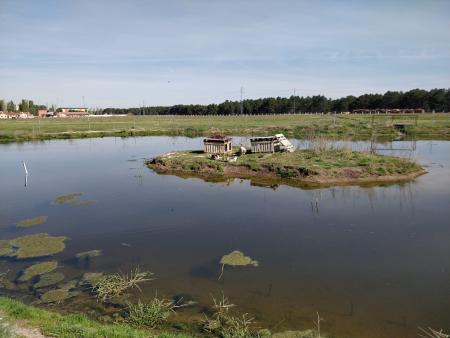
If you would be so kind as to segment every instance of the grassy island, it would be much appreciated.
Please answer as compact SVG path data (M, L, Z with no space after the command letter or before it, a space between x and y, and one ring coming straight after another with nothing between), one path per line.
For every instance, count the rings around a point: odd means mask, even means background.
M180 176L193 176L209 180L218 180L232 178L249 178L269 182L274 180L289 185L336 185L393 182L410 180L426 172L421 166L407 159L397 157L381 155L368 152L360 152L344 149L310 150L297 150L291 153L281 153L247 154L239 156L230 156L216 160L210 159L208 155L200 151L187 151L167 153L154 158L146 162L147 166L161 174L174 174Z

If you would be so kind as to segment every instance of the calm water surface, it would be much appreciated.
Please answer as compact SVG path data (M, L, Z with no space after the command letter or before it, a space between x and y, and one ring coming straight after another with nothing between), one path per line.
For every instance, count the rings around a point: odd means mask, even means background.
M179 316L199 317L203 306L211 305L211 294L218 296L223 293L244 312L251 313L257 320L275 331L311 328L317 312L325 319L322 329L336 337L415 337L418 326L450 329L450 141L418 141L414 151L382 150L386 152L410 156L426 166L429 173L410 183L376 187L339 187L310 190L281 186L275 189L253 186L246 179L223 183L210 183L197 179L184 179L173 176L160 176L143 166L143 160L167 151L199 148L201 139L158 137L134 138L110 138L0 145L0 239L6 239L41 232L70 237L65 251L55 256L68 278L77 277L86 271L126 271L137 266L155 272L157 280L144 286L141 299L151 299L155 294L170 297L180 293L191 295L200 305L180 312ZM225 269L224 276L218 281L220 256L238 249L260 262L259 267ZM94 206L52 205L52 201L56 196L76 192L83 193L82 199L97 200ZM77 252L100 249L105 253L85 264L74 264L73 257ZM14 227L18 220L47 214L48 222L27 229ZM0 269L9 269L12 276L30 263L0 260ZM410 142L396 142L379 148L412 148ZM21 160L27 161L30 173L26 188ZM365 143L353 143L354 148L365 148ZM65 306L70 307L77 301L71 300Z

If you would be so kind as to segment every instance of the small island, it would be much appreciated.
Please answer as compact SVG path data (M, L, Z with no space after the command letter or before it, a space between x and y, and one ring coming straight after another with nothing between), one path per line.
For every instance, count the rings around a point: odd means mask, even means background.
M347 149L338 149L314 150L308 149L289 152L257 153L250 153L242 154L238 148L233 148L231 153L220 156L213 156L202 151L184 151L167 153L146 161L147 166L160 174L170 174L185 177L196 177L211 181L222 181L233 178L250 179L255 183L269 185L284 184L293 186L362 185L369 185L409 181L427 172L420 165L410 160L400 157L388 156L367 152L352 151Z

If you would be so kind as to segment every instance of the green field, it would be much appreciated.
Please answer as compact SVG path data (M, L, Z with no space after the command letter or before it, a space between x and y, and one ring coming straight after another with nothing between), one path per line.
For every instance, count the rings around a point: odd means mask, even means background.
M110 136L176 135L193 136L203 136L215 131L230 135L267 135L275 133L283 133L287 136L300 138L318 136L325 136L350 139L368 139L372 137L388 139L392 139L399 136L399 131L393 124L404 122L408 124L405 131L410 136L425 139L450 139L450 114L420 114L416 119L411 115L386 116L382 115L272 115L250 116L139 116L114 117L65 118L18 120L0 120L0 142L10 142L49 139L80 138Z

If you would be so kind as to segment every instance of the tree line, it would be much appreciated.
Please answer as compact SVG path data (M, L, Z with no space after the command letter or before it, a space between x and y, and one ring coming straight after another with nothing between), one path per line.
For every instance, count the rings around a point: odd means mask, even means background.
M292 96L285 98L280 97L272 98L248 99L241 101L226 101L219 104L195 105L151 106L132 108L110 108L90 110L93 114L123 114L146 115L237 115L242 114L251 115L328 112L349 112L359 109L422 109L426 111L450 112L450 89L432 89L428 91L421 89L414 89L406 92L396 91L388 91L383 94L365 94L358 96L348 96L335 99L328 98L322 95L310 96ZM48 108L44 105L35 105L32 100L23 99L18 105L11 101L0 100L0 111L23 111L37 114L37 110ZM52 106L50 111L56 111L56 107Z
M297 113L338 112L350 112L357 109L423 109L427 111L450 112L450 89L433 89L428 91L421 89L414 89L406 92L396 91L389 91L383 94L366 94L359 96L348 96L336 99L331 99L321 95L304 97L300 96L293 96L286 98L278 97L274 98L248 99L241 101L226 101L220 104L196 105L152 106L134 108L104 108L101 113L114 114L157 115L233 115L243 114L252 115Z

